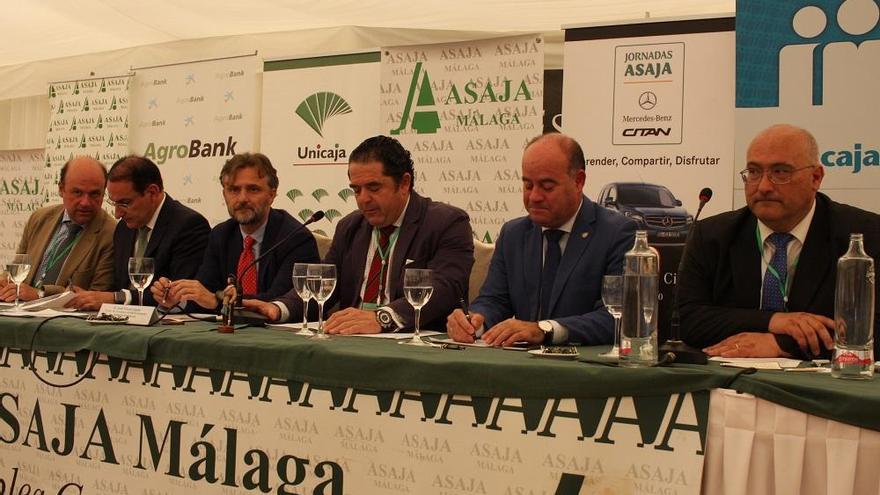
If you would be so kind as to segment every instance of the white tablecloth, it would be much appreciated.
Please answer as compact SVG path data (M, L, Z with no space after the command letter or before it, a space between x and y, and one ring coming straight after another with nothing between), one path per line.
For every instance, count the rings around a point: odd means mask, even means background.
M781 406L754 396L725 389L711 391L709 425L702 486L704 494L747 495L769 494L790 495L826 494L831 495L880 494L880 432L861 428L822 418Z

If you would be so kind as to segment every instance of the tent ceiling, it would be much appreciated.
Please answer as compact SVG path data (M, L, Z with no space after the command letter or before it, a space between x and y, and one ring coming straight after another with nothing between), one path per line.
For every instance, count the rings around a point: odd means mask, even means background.
M561 25L641 19L649 12L651 17L674 17L734 12L735 0L447 0L440 1L410 0L381 0L377 2L358 0L85 0L0 0L4 14L3 28L0 32L0 67L36 61L174 41L254 33L264 33L350 25L377 27L489 31L529 31L542 32L558 30Z

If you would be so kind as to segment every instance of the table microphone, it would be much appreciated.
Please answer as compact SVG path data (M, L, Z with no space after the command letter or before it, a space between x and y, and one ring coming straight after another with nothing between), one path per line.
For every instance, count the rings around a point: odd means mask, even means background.
M265 325L266 318L254 312L245 310L240 310L237 308L242 308L242 300L243 296L240 284L241 277L250 270L255 268L258 262L263 259L292 237L295 234L299 232L299 229L294 229L268 249L263 252L244 268L237 276L230 274L229 277L235 286L236 292L236 319L243 323ZM302 225L303 228L326 217L324 211L320 210L313 213Z
M677 299L678 297L678 287L677 276L680 272L685 258L688 243L693 226L697 221L704 206L711 200L713 193L712 189L708 187L704 187L699 194L699 205L693 220L692 226L688 231L676 274L676 286L674 291L673 310L670 320L670 338L660 346L660 355L664 356L668 354L672 356L672 361L679 363L696 364L707 364L707 358L705 354L701 351L692 347L680 340L680 318Z

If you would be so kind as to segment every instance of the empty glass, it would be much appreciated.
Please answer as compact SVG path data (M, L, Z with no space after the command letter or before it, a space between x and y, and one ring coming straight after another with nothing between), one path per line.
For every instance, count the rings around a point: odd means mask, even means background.
M602 294L602 300L607 310L614 319L614 343L612 348L607 352L599 355L600 357L607 358L616 358L619 356L620 342L620 321L622 313L623 299L623 277L620 275L607 275L603 277Z
M308 303L311 297L311 294L306 283L308 274L308 268L309 264L305 263L295 263L293 269L292 276L294 289L303 302L303 319L301 328L296 334L298 335L311 336L315 333L308 329L307 312L308 314Z

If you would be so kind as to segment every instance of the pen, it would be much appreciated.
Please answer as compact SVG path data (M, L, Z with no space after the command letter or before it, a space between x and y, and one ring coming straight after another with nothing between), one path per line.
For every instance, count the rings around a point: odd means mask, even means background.
M170 286L166 286L164 290L161 302L161 304L164 304L167 298L170 288Z
M470 316L468 306L466 301L462 296L460 299L460 306L466 318L470 321Z

